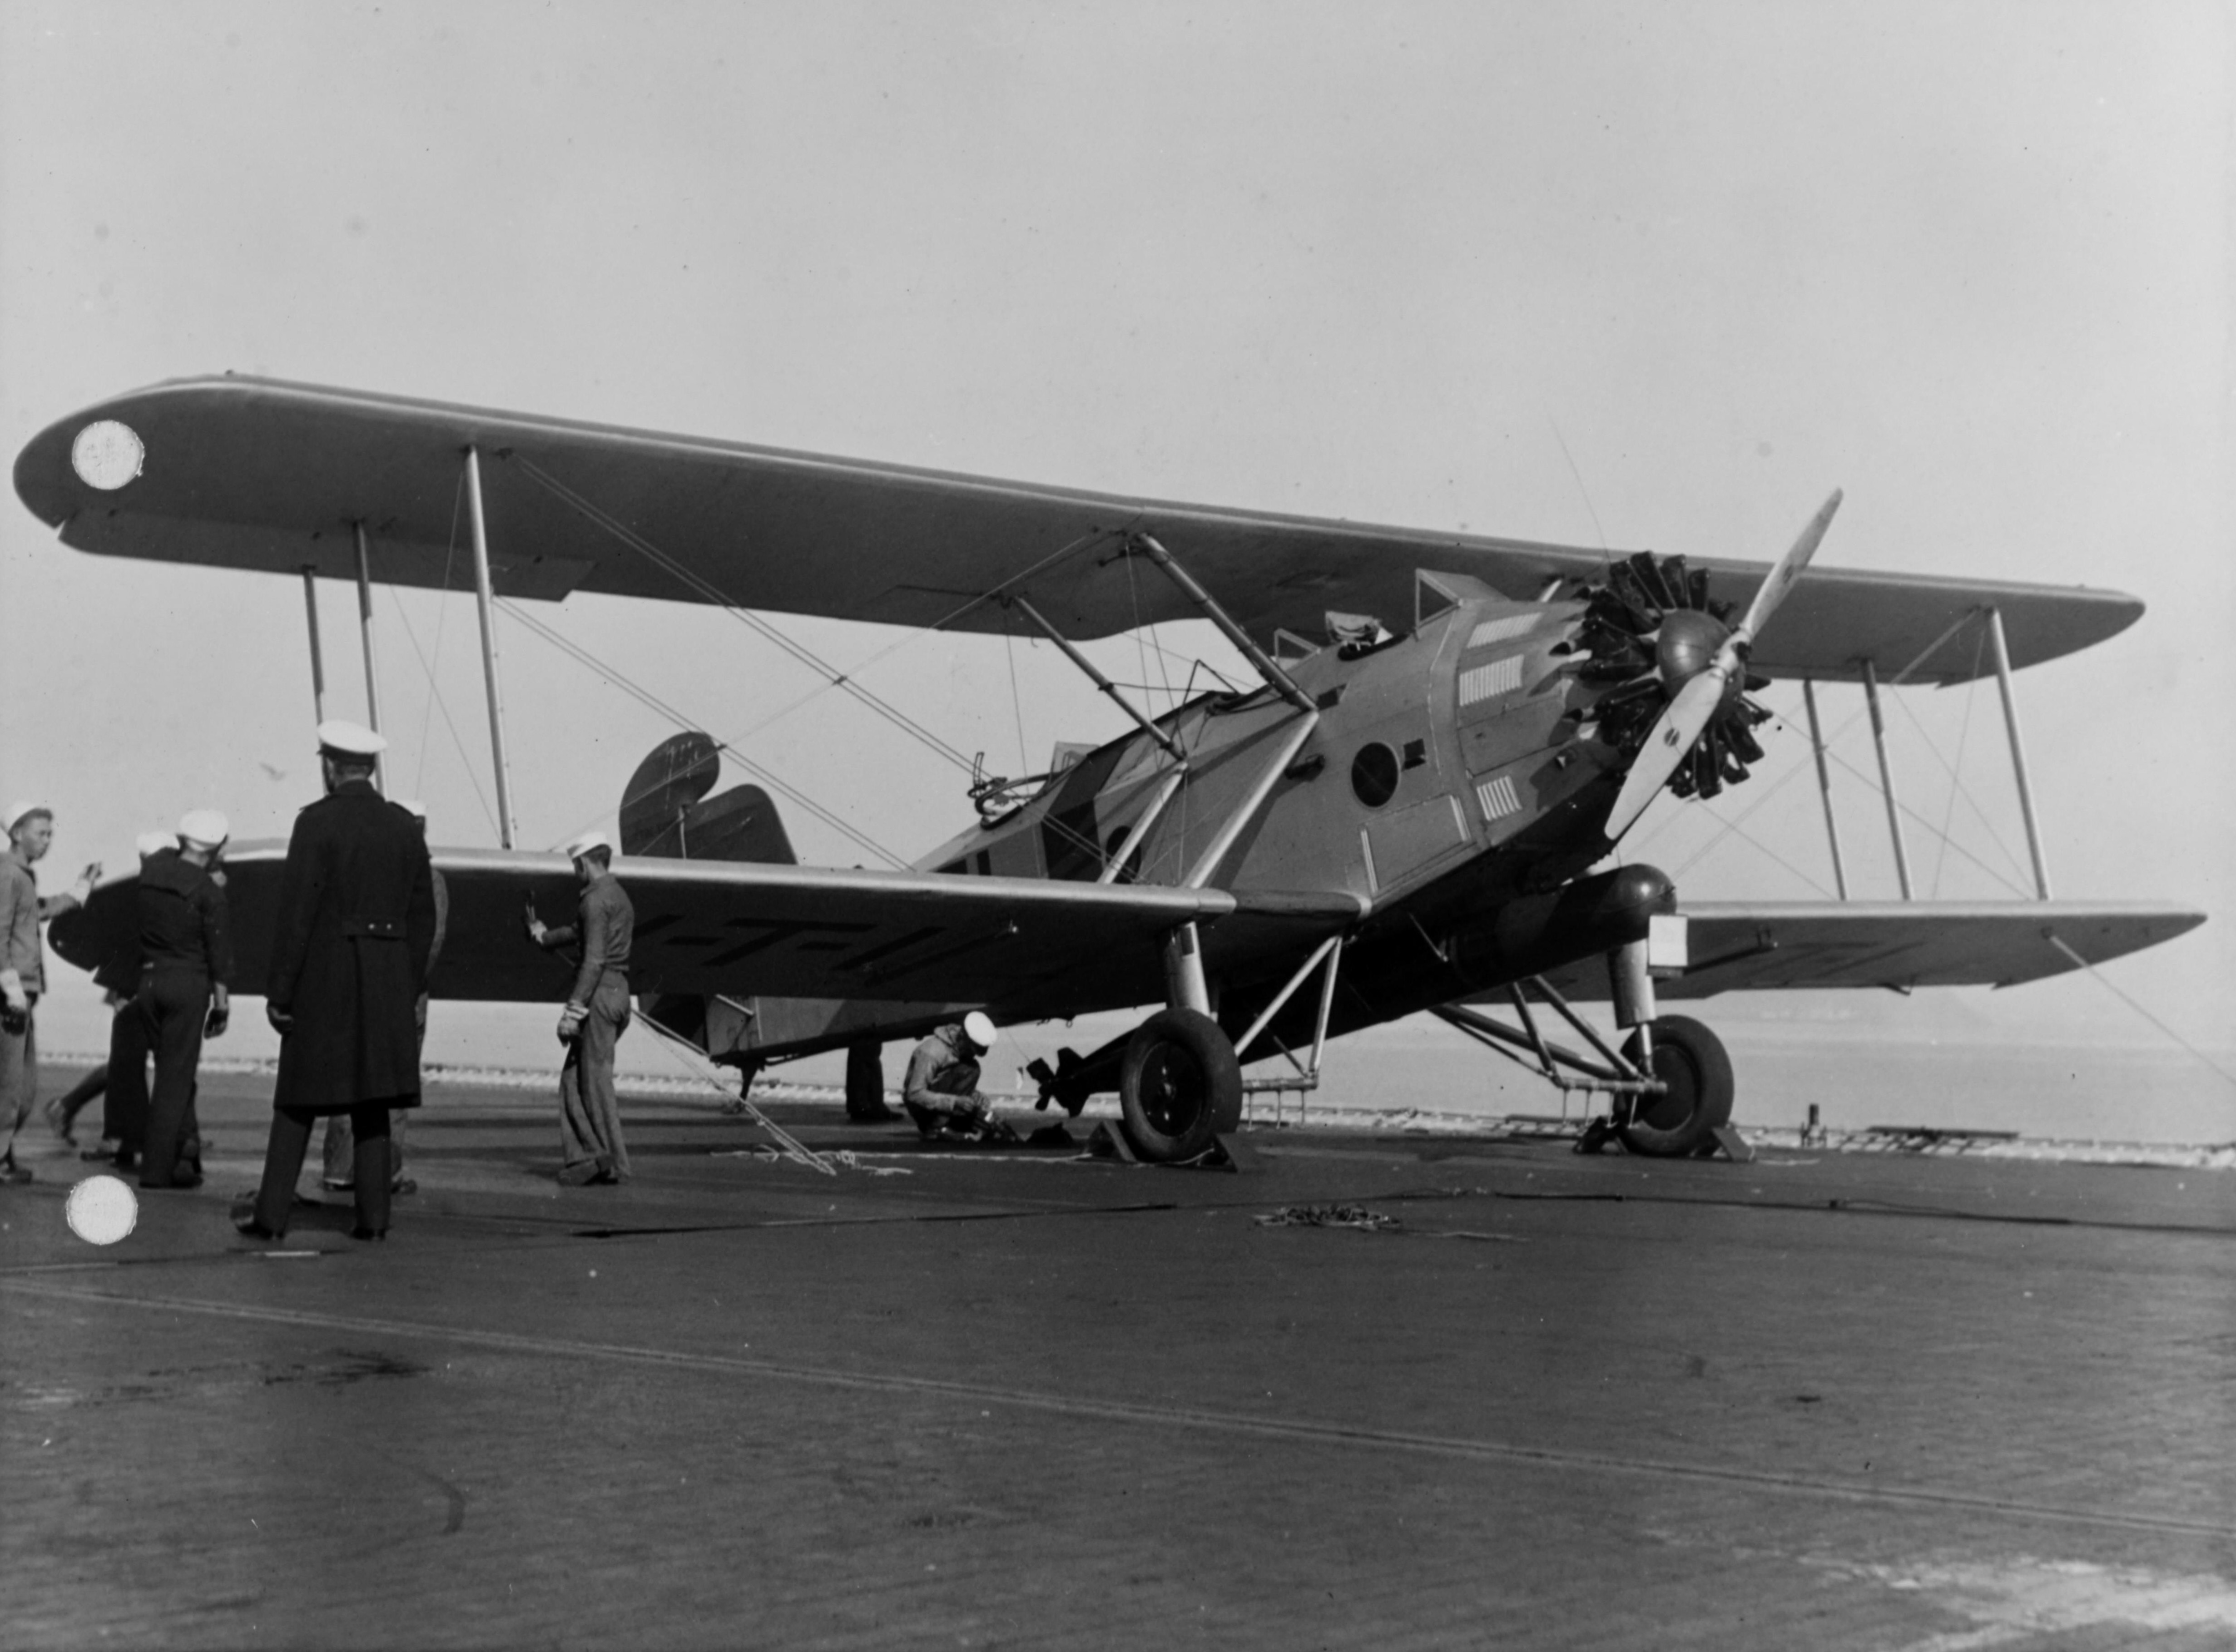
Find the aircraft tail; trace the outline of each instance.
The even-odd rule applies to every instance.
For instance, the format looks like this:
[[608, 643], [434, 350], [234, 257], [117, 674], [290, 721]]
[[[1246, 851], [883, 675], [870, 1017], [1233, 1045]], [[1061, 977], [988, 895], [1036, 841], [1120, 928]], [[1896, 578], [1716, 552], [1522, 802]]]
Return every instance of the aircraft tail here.
[[709, 798], [720, 769], [720, 751], [710, 736], [696, 731], [676, 735], [654, 749], [630, 778], [620, 808], [621, 849], [624, 855], [796, 865], [798, 859], [772, 798], [760, 787], [742, 783]]
[[[711, 797], [722, 764], [719, 745], [704, 732], [691, 731], [674, 736], [655, 747], [639, 765], [624, 790], [618, 816], [623, 855], [697, 860], [797, 864], [797, 856], [773, 801], [760, 787], [742, 783]], [[661, 993], [643, 1007], [654, 1020], [718, 1057], [724, 1048], [746, 1041], [748, 1025], [760, 1018], [758, 1003], [729, 1004], [694, 994]]]

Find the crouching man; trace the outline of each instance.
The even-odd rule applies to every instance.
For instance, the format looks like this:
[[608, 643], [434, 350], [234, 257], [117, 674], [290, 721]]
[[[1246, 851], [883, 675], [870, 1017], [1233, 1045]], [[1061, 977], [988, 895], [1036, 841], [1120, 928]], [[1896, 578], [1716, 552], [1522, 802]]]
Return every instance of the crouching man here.
[[1015, 1132], [995, 1118], [990, 1099], [977, 1090], [981, 1074], [980, 1060], [997, 1040], [996, 1029], [985, 1013], [973, 1010], [959, 1023], [942, 1026], [923, 1040], [911, 1055], [903, 1087], [904, 1106], [924, 1139], [996, 1140], [1015, 1139]]

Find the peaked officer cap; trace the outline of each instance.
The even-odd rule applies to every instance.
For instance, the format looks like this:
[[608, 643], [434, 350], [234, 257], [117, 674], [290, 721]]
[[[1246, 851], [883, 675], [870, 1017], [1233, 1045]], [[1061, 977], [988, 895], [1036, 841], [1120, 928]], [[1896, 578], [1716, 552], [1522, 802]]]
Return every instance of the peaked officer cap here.
[[384, 751], [388, 743], [383, 736], [358, 724], [345, 719], [328, 719], [317, 725], [317, 740], [321, 751], [339, 756], [373, 758]]

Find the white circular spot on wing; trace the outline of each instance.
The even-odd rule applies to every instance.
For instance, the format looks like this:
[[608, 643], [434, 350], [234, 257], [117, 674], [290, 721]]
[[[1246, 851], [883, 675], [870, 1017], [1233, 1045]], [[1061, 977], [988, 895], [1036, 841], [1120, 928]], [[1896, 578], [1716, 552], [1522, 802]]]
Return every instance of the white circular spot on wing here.
[[124, 487], [141, 475], [145, 455], [144, 446], [135, 432], [120, 421], [101, 420], [82, 428], [73, 442], [70, 459], [76, 475], [89, 486], [111, 492]]
[[79, 1182], [72, 1190], [66, 1203], [66, 1219], [72, 1232], [83, 1241], [97, 1245], [115, 1244], [130, 1234], [136, 1223], [137, 1204], [135, 1193], [127, 1183], [112, 1175], [96, 1174]]

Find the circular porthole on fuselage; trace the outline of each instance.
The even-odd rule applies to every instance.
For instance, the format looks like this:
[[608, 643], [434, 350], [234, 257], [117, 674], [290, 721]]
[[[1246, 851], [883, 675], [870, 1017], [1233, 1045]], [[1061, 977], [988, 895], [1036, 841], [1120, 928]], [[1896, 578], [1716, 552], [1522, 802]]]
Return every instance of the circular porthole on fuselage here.
[[1394, 796], [1398, 782], [1400, 769], [1398, 755], [1389, 745], [1371, 742], [1358, 751], [1351, 765], [1351, 782], [1355, 796], [1368, 808], [1380, 808]]

